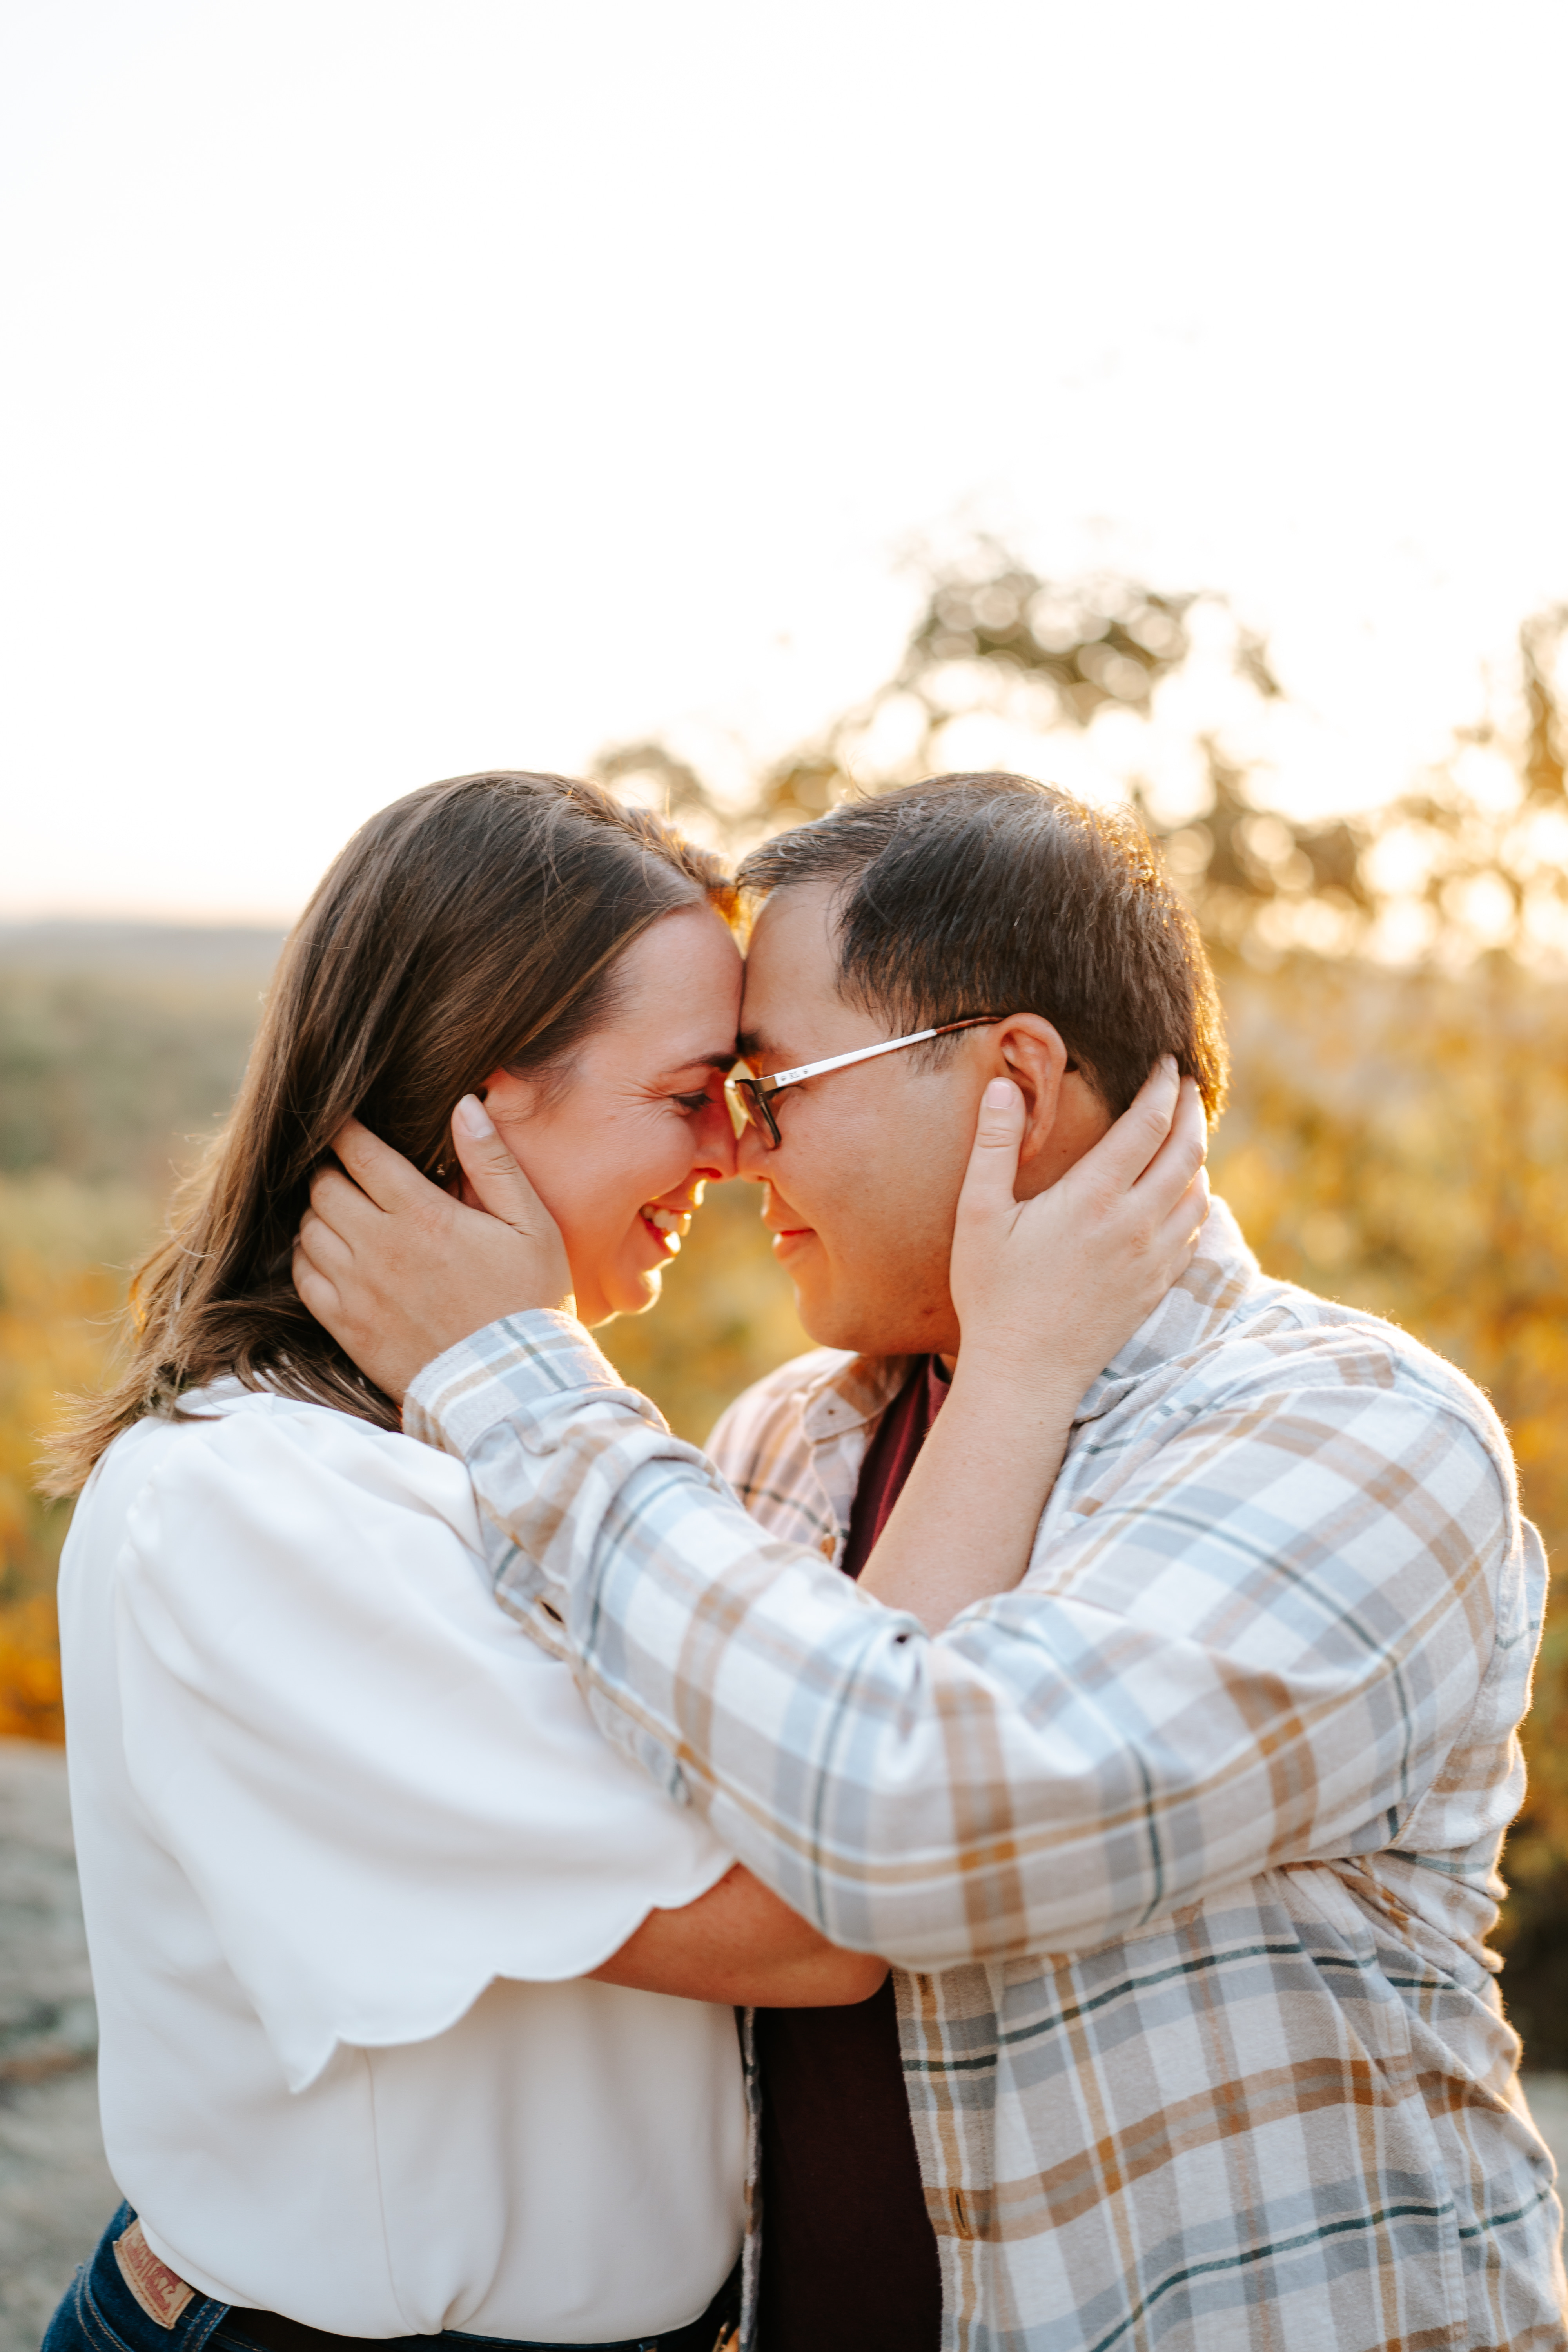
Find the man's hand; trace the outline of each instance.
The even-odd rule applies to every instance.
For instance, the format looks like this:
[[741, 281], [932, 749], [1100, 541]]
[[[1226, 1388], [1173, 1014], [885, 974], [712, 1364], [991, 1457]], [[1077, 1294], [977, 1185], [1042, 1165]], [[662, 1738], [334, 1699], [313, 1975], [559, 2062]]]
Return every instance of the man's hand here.
[[477, 1207], [467, 1206], [423, 1178], [408, 1161], [353, 1119], [333, 1139], [340, 1167], [325, 1166], [316, 1176], [291, 1262], [295, 1286], [302, 1303], [375, 1384], [398, 1402], [419, 1369], [458, 1341], [502, 1316], [541, 1307], [574, 1311], [571, 1276], [559, 1230], [479, 1103], [471, 1095], [458, 1103], [451, 1123], [454, 1145]]

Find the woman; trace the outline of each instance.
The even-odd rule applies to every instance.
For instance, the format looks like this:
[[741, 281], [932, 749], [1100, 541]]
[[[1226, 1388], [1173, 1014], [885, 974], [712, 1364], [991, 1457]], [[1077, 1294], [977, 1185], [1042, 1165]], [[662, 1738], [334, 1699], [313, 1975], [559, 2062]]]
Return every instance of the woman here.
[[[453, 1105], [481, 1097], [499, 1128], [529, 1122], [585, 1321], [647, 1306], [705, 1180], [733, 1172], [722, 1076], [733, 1055], [741, 969], [729, 887], [712, 858], [588, 785], [493, 773], [426, 788], [373, 818], [331, 868], [286, 948], [238, 1104], [166, 1243], [141, 1273], [126, 1377], [82, 1418], [64, 1454], [63, 1486], [89, 1475], [62, 1570], [62, 1630], [73, 1806], [101, 2025], [105, 2148], [128, 2201], [54, 2320], [48, 2346], [287, 2345], [439, 2335], [517, 2345], [711, 2347], [742, 2231], [742, 2105], [730, 2003], [854, 2002], [876, 1990], [882, 1964], [834, 1951], [596, 1738], [569, 1675], [493, 1609], [462, 1467], [401, 1435], [397, 1411], [300, 1307], [289, 1275], [311, 1175], [352, 1114], [437, 1181], [449, 1182]], [[1119, 1286], [1100, 1267], [1104, 1361], [1185, 1257], [1176, 1237]]]

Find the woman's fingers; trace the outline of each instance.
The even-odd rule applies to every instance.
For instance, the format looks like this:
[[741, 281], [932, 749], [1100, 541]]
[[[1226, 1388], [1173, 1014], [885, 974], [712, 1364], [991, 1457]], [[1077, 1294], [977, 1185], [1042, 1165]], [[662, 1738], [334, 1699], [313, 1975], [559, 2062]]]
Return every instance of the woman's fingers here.
[[1183, 1081], [1183, 1097], [1167, 1141], [1134, 1191], [1137, 1204], [1162, 1213], [1152, 1238], [1152, 1261], [1164, 1267], [1166, 1286], [1181, 1278], [1196, 1254], [1210, 1205], [1210, 1188], [1205, 1162], [1208, 1135], [1207, 1119], [1194, 1081]]
[[1166, 1135], [1131, 1190], [1158, 1214], [1165, 1202], [1178, 1202], [1195, 1181], [1205, 1161], [1208, 1139], [1207, 1118], [1195, 1082], [1191, 1077], [1182, 1078]]
[[1026, 1106], [1021, 1089], [1010, 1080], [994, 1077], [984, 1090], [975, 1135], [959, 1199], [960, 1216], [1015, 1212], [1017, 1164], [1026, 1126]]
[[1129, 1233], [1146, 1258], [1149, 1280], [1154, 1285], [1151, 1304], [1184, 1273], [1197, 1250], [1210, 1202], [1205, 1161], [1208, 1131], [1206, 1116], [1194, 1081], [1184, 1077], [1168, 1134], [1144, 1172], [1126, 1195], [1122, 1214], [1129, 1220]]
[[1156, 1066], [1129, 1108], [1059, 1181], [1022, 1203], [1010, 1199], [1025, 1110], [1014, 1088], [981, 1112], [987, 1147], [976, 1136], [953, 1237], [952, 1288], [966, 1346], [1001, 1347], [1019, 1365], [1087, 1384], [1191, 1265], [1209, 1202], [1204, 1165], [1207, 1125], [1196, 1087], [1168, 1056]]
[[1198, 1246], [1211, 1202], [1206, 1171], [1201, 1169], [1173, 1203], [1151, 1234], [1149, 1246], [1152, 1258], [1173, 1267], [1172, 1281], [1185, 1270]]
[[1125, 1195], [1151, 1166], [1168, 1139], [1178, 1108], [1182, 1086], [1174, 1058], [1168, 1055], [1157, 1060], [1130, 1107], [1062, 1180], [1079, 1191], [1103, 1191], [1110, 1200]]
[[1206, 1157], [1208, 1132], [1206, 1115], [1195, 1079], [1186, 1076], [1180, 1080], [1166, 1132], [1142, 1174], [1144, 1180], [1159, 1172], [1172, 1178], [1180, 1171], [1189, 1182]]

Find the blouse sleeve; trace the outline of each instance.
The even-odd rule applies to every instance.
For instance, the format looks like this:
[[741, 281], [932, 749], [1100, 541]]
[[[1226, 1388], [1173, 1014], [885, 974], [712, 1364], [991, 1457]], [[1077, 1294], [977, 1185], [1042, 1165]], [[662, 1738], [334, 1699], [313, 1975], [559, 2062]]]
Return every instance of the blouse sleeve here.
[[270, 1402], [174, 1432], [130, 1508], [115, 1585], [116, 1651], [129, 1776], [153, 1832], [187, 1874], [295, 2091], [313, 2081], [339, 2042], [371, 2047], [418, 2042], [454, 2024], [494, 1977], [552, 1981], [584, 1975], [617, 1949], [653, 1907], [679, 1908], [718, 1881], [732, 1860], [696, 1815], [661, 1795], [596, 1733], [569, 1672], [494, 1608], [482, 1566], [466, 1474], [418, 1446], [320, 1410]]

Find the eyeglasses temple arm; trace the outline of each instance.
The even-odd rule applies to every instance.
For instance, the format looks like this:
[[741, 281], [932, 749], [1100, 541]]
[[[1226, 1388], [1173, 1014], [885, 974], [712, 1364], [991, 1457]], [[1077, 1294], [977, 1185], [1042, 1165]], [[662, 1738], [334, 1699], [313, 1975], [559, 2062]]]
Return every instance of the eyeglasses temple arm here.
[[969, 1027], [986, 1024], [1005, 1016], [968, 1016], [964, 1020], [920, 1030], [905, 1036], [758, 1078], [748, 1077], [745, 1083], [771, 1094], [806, 1078], [897, 1051], [906, 1046]]

